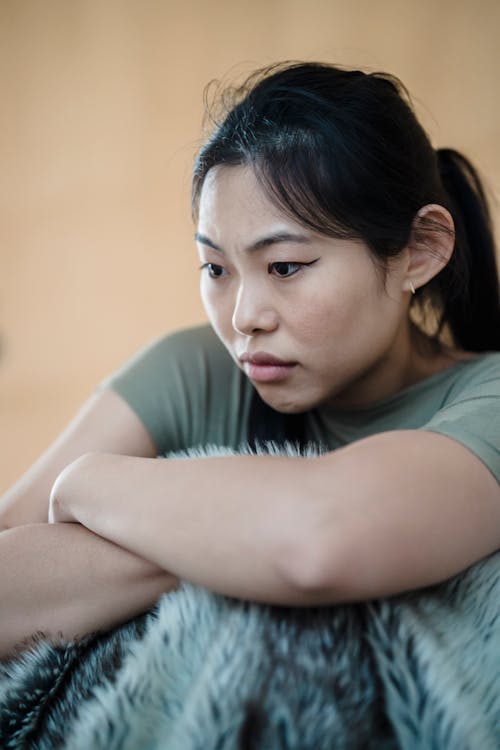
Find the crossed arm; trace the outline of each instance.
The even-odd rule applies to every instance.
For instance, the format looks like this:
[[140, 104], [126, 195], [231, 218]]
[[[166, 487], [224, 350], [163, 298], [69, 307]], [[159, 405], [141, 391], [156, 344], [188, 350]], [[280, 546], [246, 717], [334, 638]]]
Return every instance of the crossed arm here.
[[[323, 603], [368, 598], [426, 585], [450, 576], [500, 547], [500, 489], [494, 477], [470, 451], [447, 437], [425, 432], [397, 432], [378, 435], [317, 459], [256, 457], [186, 460], [155, 460], [156, 449], [138, 418], [117, 395], [109, 391], [92, 398], [53, 446], [4, 497], [0, 505], [0, 656], [9, 654], [15, 645], [38, 630], [70, 638], [117, 624], [152, 606], [160, 594], [175, 587], [180, 577], [230, 595], [287, 604]], [[47, 524], [50, 493], [52, 497], [51, 520], [78, 522]]]
[[228, 595], [283, 604], [317, 604], [366, 599], [422, 587], [444, 580], [500, 548], [500, 488], [495, 478], [475, 455], [453, 439], [426, 431], [394, 431], [373, 436], [318, 458], [254, 456], [167, 460], [108, 454], [87, 454], [69, 466], [58, 478], [51, 493], [50, 521], [75, 522], [183, 579], [189, 580]]

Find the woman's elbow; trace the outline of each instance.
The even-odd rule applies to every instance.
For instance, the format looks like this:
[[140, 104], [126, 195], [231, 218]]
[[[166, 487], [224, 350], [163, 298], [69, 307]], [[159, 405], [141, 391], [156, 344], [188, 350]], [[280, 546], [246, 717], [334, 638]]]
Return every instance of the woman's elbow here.
[[327, 545], [323, 540], [324, 534], [320, 533], [305, 534], [302, 526], [300, 538], [285, 546], [287, 552], [281, 554], [279, 565], [283, 577], [299, 599], [304, 605], [321, 604], [333, 604], [346, 597], [345, 583], [341, 574], [342, 568], [339, 552], [341, 546], [332, 538]]

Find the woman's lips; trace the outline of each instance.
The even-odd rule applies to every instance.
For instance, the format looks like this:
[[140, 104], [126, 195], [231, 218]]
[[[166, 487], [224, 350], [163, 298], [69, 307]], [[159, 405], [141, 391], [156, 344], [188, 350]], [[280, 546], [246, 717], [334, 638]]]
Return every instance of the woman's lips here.
[[295, 364], [285, 365], [262, 365], [247, 363], [245, 363], [244, 368], [247, 375], [252, 381], [259, 382], [267, 382], [280, 381], [285, 379], [296, 365]]
[[252, 381], [259, 382], [271, 382], [284, 380], [289, 375], [291, 371], [297, 364], [296, 362], [288, 362], [262, 352], [259, 352], [253, 355], [246, 354], [239, 358], [243, 364], [245, 373]]

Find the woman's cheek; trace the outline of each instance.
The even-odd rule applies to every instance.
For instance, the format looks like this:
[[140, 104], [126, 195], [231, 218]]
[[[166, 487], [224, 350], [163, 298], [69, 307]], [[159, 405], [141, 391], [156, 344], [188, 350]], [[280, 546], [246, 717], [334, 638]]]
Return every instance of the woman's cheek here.
[[203, 306], [211, 322], [216, 314], [217, 308], [216, 300], [217, 302], [217, 296], [214, 292], [209, 280], [202, 280], [200, 287], [200, 294]]
[[303, 335], [311, 341], [317, 339], [324, 343], [339, 338], [343, 339], [357, 329], [363, 316], [362, 298], [349, 296], [332, 290], [331, 295], [318, 295], [315, 301], [309, 300], [307, 305], [302, 305], [302, 313], [299, 319]]
[[203, 282], [201, 288], [201, 297], [203, 305], [210, 323], [219, 337], [224, 340], [231, 328], [232, 314], [230, 299], [227, 291], [214, 288], [215, 285]]

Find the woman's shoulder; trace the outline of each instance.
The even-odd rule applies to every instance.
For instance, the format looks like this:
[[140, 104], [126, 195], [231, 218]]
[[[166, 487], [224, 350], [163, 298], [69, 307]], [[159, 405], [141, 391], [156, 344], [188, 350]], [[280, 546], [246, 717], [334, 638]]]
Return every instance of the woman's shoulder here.
[[204, 324], [171, 331], [162, 334], [149, 341], [128, 358], [112, 377], [131, 371], [144, 373], [151, 371], [164, 374], [165, 372], [180, 369], [194, 375], [201, 364], [203, 369], [211, 365], [229, 368], [232, 362], [229, 354], [209, 324]]
[[201, 325], [166, 333], [154, 339], [135, 354], [101, 384], [99, 388], [110, 388], [120, 395], [139, 416], [151, 435], [160, 453], [206, 443], [233, 444], [242, 437], [237, 433], [236, 416], [243, 408], [247, 409], [250, 395], [245, 384], [246, 379], [210, 326]]
[[165, 363], [169, 363], [170, 368], [174, 367], [179, 368], [184, 372], [188, 373], [190, 378], [203, 373], [211, 373], [216, 377], [239, 377], [242, 373], [231, 357], [228, 351], [209, 324], [203, 324], [182, 329], [169, 333], [157, 340], [156, 345]]
[[186, 395], [205, 391], [208, 384], [228, 382], [239, 377], [240, 372], [227, 351], [209, 325], [200, 325], [163, 334], [155, 338], [138, 350], [100, 383], [99, 388], [111, 388], [120, 394], [127, 402], [164, 400], [168, 397], [179, 400], [182, 394]]
[[479, 353], [471, 352], [462, 352], [450, 369], [450, 374], [455, 374], [454, 383], [454, 390], [459, 391], [474, 389], [482, 389], [491, 390], [495, 393], [500, 396], [500, 352], [496, 351], [488, 351]]
[[156, 348], [171, 353], [185, 354], [201, 350], [211, 353], [221, 354], [227, 351], [209, 324], [201, 324], [193, 326], [187, 327], [167, 332], [153, 339], [145, 348]]
[[450, 437], [467, 447], [480, 458], [500, 482], [500, 435], [498, 429], [500, 414], [500, 352], [487, 351], [462, 360], [449, 370], [450, 378], [442, 381], [442, 399], [439, 407], [422, 428], [429, 431], [437, 432]]

